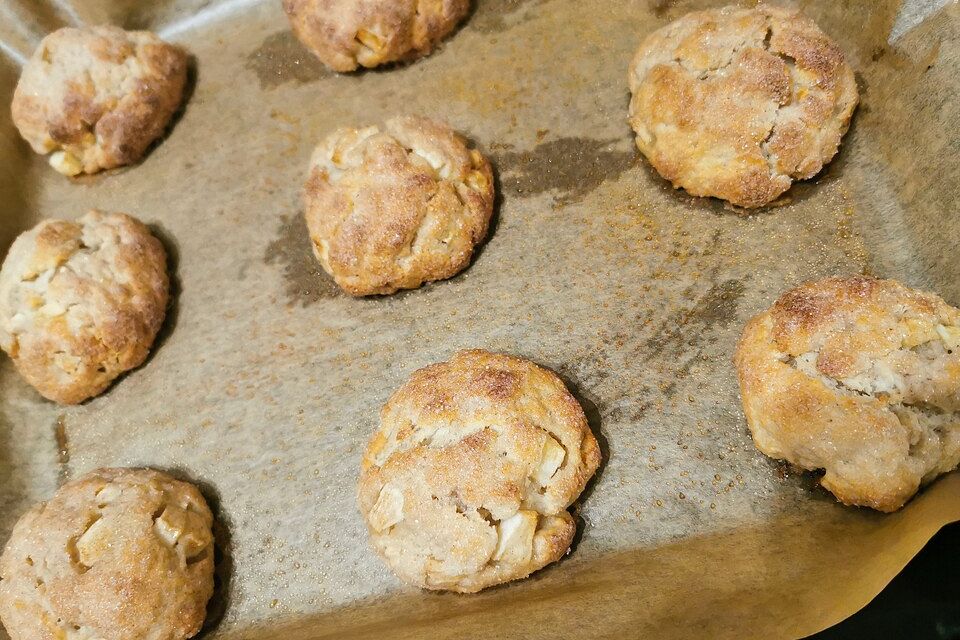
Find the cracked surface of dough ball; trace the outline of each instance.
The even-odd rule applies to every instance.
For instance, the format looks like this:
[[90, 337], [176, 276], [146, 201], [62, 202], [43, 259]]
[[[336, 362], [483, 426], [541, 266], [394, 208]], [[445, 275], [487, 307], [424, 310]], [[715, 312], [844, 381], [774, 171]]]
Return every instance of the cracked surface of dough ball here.
[[37, 153], [50, 154], [49, 163], [60, 173], [71, 176], [130, 164], [140, 159], [152, 142], [162, 135], [172, 116], [181, 103], [187, 76], [187, 54], [147, 31], [127, 31], [111, 25], [83, 28], [62, 28], [45, 37], [25, 66], [15, 91], [12, 106], [14, 125]]
[[333, 132], [314, 152], [305, 191], [305, 216], [315, 256], [342, 289], [353, 295], [389, 294], [401, 289], [417, 288], [426, 282], [450, 278], [469, 265], [475, 246], [485, 238], [493, 210], [494, 190], [491, 166], [479, 151], [468, 148], [462, 139], [445, 124], [419, 117], [398, 117], [388, 120], [384, 127], [344, 128]]
[[75, 221], [47, 220], [17, 237], [0, 269], [0, 347], [11, 357], [21, 375], [46, 398], [65, 404], [75, 404], [101, 393], [118, 375], [143, 363], [166, 314], [169, 284], [164, 247], [143, 223], [127, 215], [91, 211]]
[[295, 35], [309, 49], [327, 66], [338, 72], [350, 72], [361, 66], [369, 68], [392, 62], [412, 60], [429, 54], [439, 41], [446, 37], [470, 11], [470, 0], [284, 0], [283, 5]]
[[765, 454], [811, 470], [824, 469], [822, 484], [845, 504], [865, 506], [888, 512], [897, 510], [923, 485], [956, 468], [960, 462], [960, 312], [935, 295], [913, 290], [895, 281], [857, 277], [827, 279], [805, 284], [783, 294], [771, 308], [752, 319], [742, 335], [736, 357], [744, 411], [757, 448]]
[[0, 617], [12, 640], [181, 640], [194, 636], [201, 628], [213, 589], [214, 560], [213, 517], [202, 495], [193, 485], [149, 469], [100, 469], [64, 486], [47, 502], [35, 506], [18, 521], [0, 560]]
[[420, 588], [470, 592], [523, 577], [561, 558], [569, 548], [577, 526], [567, 509], [578, 497], [600, 464], [600, 450], [579, 404], [555, 374], [523, 359], [477, 350], [458, 352], [451, 360], [418, 370], [388, 401], [381, 411], [379, 426], [363, 457], [358, 499], [374, 548], [401, 579]]
[[795, 11], [762, 5], [752, 9], [727, 8], [690, 13], [653, 33], [642, 44], [630, 66], [628, 78], [632, 97], [628, 111], [639, 149], [664, 179], [696, 196], [715, 196], [746, 209], [768, 204], [788, 190], [794, 180], [813, 178], [835, 155], [859, 99], [854, 74], [841, 49], [809, 19]]

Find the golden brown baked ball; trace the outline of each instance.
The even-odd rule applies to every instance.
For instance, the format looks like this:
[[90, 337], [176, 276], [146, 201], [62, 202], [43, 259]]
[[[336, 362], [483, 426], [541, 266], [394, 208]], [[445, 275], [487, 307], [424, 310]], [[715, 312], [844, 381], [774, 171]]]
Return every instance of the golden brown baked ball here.
[[125, 214], [91, 211], [75, 221], [47, 220], [16, 238], [0, 269], [0, 346], [12, 359], [21, 375], [45, 397], [63, 404], [75, 404], [101, 393], [117, 376], [143, 363], [165, 317], [169, 286], [165, 250], [143, 223]]
[[145, 31], [127, 31], [111, 25], [81, 28], [62, 28], [46, 36], [24, 68], [13, 97], [12, 110], [14, 124], [37, 153], [50, 155], [50, 164], [59, 172], [70, 176], [98, 171], [132, 163], [140, 159], [152, 142], [161, 136], [182, 100], [187, 74], [187, 57], [184, 51]]
[[312, 157], [310, 173], [305, 190], [305, 215], [315, 254], [323, 267], [345, 291], [353, 295], [387, 294], [453, 276], [468, 266], [477, 244], [485, 238], [493, 209], [494, 189], [490, 163], [476, 150], [467, 147], [464, 141], [445, 124], [419, 117], [398, 117], [388, 120], [383, 128], [339, 129], [318, 146]]
[[61, 487], [49, 502], [39, 504], [24, 515], [16, 525], [0, 560], [0, 618], [12, 640], [182, 640], [194, 636], [201, 628], [214, 584], [214, 549], [211, 512], [199, 491], [192, 485], [159, 472], [145, 469], [102, 469]]
[[374, 547], [399, 578], [420, 588], [471, 592], [526, 576], [565, 555], [577, 528], [567, 508], [576, 500], [600, 463], [600, 451], [580, 406], [555, 374], [520, 358], [474, 350], [457, 353], [451, 360], [420, 369], [392, 396], [381, 411], [380, 425], [364, 453], [358, 499]]
[[736, 358], [744, 409], [756, 446], [765, 454], [811, 470], [824, 469], [822, 484], [846, 504], [865, 506], [887, 512], [899, 509], [923, 485], [960, 464], [960, 312], [935, 295], [912, 290], [897, 282], [856, 276], [810, 282], [783, 294], [773, 306], [750, 321], [741, 338]]
[[412, 60], [428, 54], [470, 11], [470, 0], [349, 0], [284, 0], [283, 5], [296, 37], [326, 65], [335, 71], [348, 72], [362, 67], [373, 67], [392, 62]]
[[629, 68], [629, 85], [633, 95], [628, 112], [639, 149], [664, 178], [694, 195], [718, 197], [745, 208], [764, 206], [786, 192], [793, 180], [812, 178], [834, 157], [858, 101], [855, 77], [840, 48], [809, 19], [798, 12], [762, 4], [750, 10], [734, 7], [690, 13], [653, 33], [642, 44]]

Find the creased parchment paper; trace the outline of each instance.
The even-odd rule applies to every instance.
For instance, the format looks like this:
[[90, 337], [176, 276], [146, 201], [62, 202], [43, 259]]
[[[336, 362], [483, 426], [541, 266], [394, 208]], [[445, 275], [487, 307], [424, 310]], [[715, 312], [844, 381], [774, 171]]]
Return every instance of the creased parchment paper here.
[[[292, 39], [278, 1], [5, 0], [0, 6], [0, 97], [8, 104], [19, 66], [45, 32], [78, 20], [151, 28], [187, 47], [195, 57], [193, 95], [168, 137], [139, 166], [70, 181], [54, 173], [16, 137], [5, 108], [0, 114], [0, 248], [43, 216], [76, 217], [89, 207], [131, 212], [150, 223], [171, 251], [177, 298], [151, 359], [102, 396], [79, 407], [63, 408], [44, 402], [19, 379], [7, 358], [0, 361], [0, 537], [5, 539], [20, 513], [64, 482], [100, 465], [150, 465], [198, 482], [219, 514], [220, 586], [211, 610], [207, 638], [516, 637], [796, 638], [835, 623], [867, 603], [943, 524], [960, 519], [960, 474], [947, 475], [893, 516], [841, 507], [807, 475], [767, 459], [754, 449], [741, 413], [730, 357], [743, 323], [794, 283], [831, 274], [869, 272], [930, 289], [959, 305], [960, 88], [960, 12], [956, 3], [822, 0], [798, 3], [844, 48], [856, 70], [863, 100], [839, 155], [818, 179], [793, 187], [788, 204], [747, 217], [670, 189], [636, 154], [626, 120], [628, 63], [642, 36], [690, 10], [718, 2], [485, 0], [437, 54], [410, 66], [336, 77], [325, 71]], [[582, 403], [603, 446], [605, 465], [580, 502], [581, 533], [570, 557], [528, 580], [471, 597], [429, 594], [401, 587], [369, 549], [354, 499], [359, 459], [383, 401], [413, 370], [471, 345], [522, 355], [560, 372]], [[501, 196], [493, 234], [469, 270], [449, 281], [386, 298], [357, 300], [340, 295], [310, 255], [298, 194], [313, 145], [335, 125], [372, 123], [405, 111], [446, 119], [476, 142], [495, 162]]]

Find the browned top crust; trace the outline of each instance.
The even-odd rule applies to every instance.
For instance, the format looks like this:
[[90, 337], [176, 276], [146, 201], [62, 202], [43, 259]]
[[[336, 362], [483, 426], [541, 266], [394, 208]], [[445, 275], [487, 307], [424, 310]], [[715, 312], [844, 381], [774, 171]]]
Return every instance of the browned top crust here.
[[642, 44], [629, 69], [629, 85], [633, 94], [629, 111], [639, 149], [665, 179], [695, 195], [719, 197], [741, 207], [759, 207], [775, 199], [790, 187], [792, 180], [814, 177], [835, 154], [858, 101], [855, 77], [840, 48], [809, 19], [797, 12], [762, 4], [754, 9], [725, 8], [691, 13], [654, 32]]
[[62, 28], [45, 37], [24, 68], [14, 94], [12, 113], [15, 126], [38, 154], [51, 154], [50, 163], [58, 171], [67, 175], [90, 173], [135, 162], [161, 134], [181, 102], [187, 75], [187, 57], [184, 51], [145, 31], [128, 32], [112, 25], [83, 28]]
[[201, 493], [192, 485], [147, 469], [101, 469], [62, 487], [49, 502], [39, 504], [24, 515], [16, 525], [0, 560], [0, 618], [12, 640], [182, 640], [194, 636], [200, 630], [213, 588], [213, 552], [212, 515]]
[[397, 117], [387, 121], [384, 128], [338, 129], [315, 149], [305, 190], [305, 215], [315, 254], [323, 267], [346, 292], [355, 295], [386, 294], [455, 275], [469, 264], [475, 246], [485, 237], [493, 208], [493, 179], [490, 164], [478, 151], [471, 149], [447, 125], [420, 117]]
[[960, 465], [960, 312], [932, 294], [912, 290], [893, 280], [878, 280], [859, 276], [810, 282], [783, 294], [773, 307], [751, 320], [741, 338], [736, 358], [745, 414], [757, 447], [769, 456], [787, 460], [806, 469], [826, 469], [822, 484], [846, 504], [862, 505], [885, 511], [896, 511], [924, 484]]
[[391, 62], [412, 60], [428, 54], [469, 12], [471, 0], [284, 0], [283, 5], [295, 34], [322, 62], [335, 71], [346, 72], [356, 70], [358, 66], [371, 67]]
[[102, 392], [118, 375], [143, 363], [165, 316], [169, 285], [164, 248], [143, 223], [125, 214], [91, 211], [75, 221], [47, 220], [17, 237], [0, 269], [0, 346], [13, 360], [22, 376], [49, 400], [72, 405]]
[[457, 353], [451, 360], [418, 370], [382, 408], [380, 425], [364, 453], [358, 498], [374, 547], [401, 579], [423, 588], [468, 592], [520, 578], [560, 558], [568, 550], [576, 525], [566, 509], [578, 496], [600, 463], [600, 451], [580, 406], [555, 374], [520, 358], [473, 350]]

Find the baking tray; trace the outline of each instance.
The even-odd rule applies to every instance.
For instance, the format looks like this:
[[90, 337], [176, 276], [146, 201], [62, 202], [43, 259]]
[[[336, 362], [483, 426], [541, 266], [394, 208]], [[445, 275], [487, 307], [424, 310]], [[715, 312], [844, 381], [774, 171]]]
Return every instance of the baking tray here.
[[[16, 137], [5, 108], [0, 115], [0, 248], [43, 217], [76, 217], [90, 207], [130, 212], [150, 223], [170, 251], [176, 298], [150, 359], [99, 398], [69, 409], [44, 402], [17, 377], [8, 358], [0, 359], [0, 538], [6, 537], [19, 514], [67, 480], [98, 466], [146, 464], [198, 482], [218, 513], [219, 582], [205, 638], [435, 637], [800, 637], [831, 625], [869, 602], [943, 524], [960, 519], [960, 473], [945, 476], [893, 516], [840, 506], [807, 475], [767, 459], [754, 449], [740, 410], [731, 356], [743, 323], [794, 283], [831, 274], [865, 272], [896, 278], [960, 304], [958, 193], [960, 11], [956, 3], [831, 0], [798, 3], [845, 49], [856, 72], [863, 100], [837, 158], [815, 180], [793, 187], [785, 204], [747, 216], [669, 188], [636, 154], [626, 120], [628, 63], [642, 36], [687, 11], [721, 2], [485, 0], [437, 53], [412, 65], [339, 76], [327, 72], [294, 41], [277, 0], [4, 0], [0, 5], [0, 99], [8, 104], [21, 61], [45, 33], [63, 24], [104, 22], [155, 29], [193, 54], [190, 100], [163, 142], [138, 166], [73, 180], [55, 174]], [[527, 580], [468, 597], [403, 589], [369, 548], [354, 499], [360, 456], [384, 400], [414, 370], [470, 346], [522, 355], [560, 372], [583, 405], [603, 448], [604, 464], [579, 505], [580, 532], [571, 556]], [[448, 281], [385, 298], [355, 299], [340, 294], [311, 257], [299, 199], [310, 153], [319, 139], [336, 126], [380, 121], [396, 113], [418, 113], [447, 120], [473, 140], [495, 162], [500, 196], [491, 236], [468, 271]]]
[[834, 626], [812, 636], [807, 640], [872, 640], [878, 638], [908, 638], [912, 640], [960, 640], [960, 577], [958, 571], [960, 560], [960, 521], [946, 526], [939, 531], [874, 600], [858, 612]]

